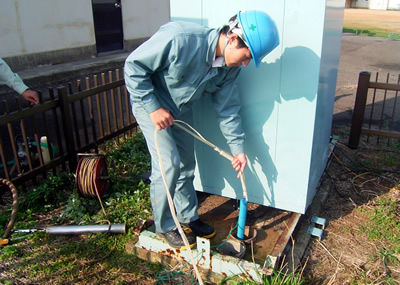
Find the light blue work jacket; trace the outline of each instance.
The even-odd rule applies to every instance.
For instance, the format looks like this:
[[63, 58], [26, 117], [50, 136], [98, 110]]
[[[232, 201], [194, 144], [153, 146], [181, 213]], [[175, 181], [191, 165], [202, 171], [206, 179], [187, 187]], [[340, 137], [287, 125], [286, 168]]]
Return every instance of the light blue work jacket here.
[[25, 90], [29, 89], [18, 75], [18, 74], [14, 73], [3, 59], [0, 58], [0, 85], [6, 85], [13, 89], [18, 93], [21, 95], [23, 94]]
[[241, 120], [239, 116], [240, 104], [237, 83], [237, 78], [240, 72], [240, 67], [229, 68], [225, 66], [212, 68], [215, 52], [219, 37], [220, 29], [210, 29], [193, 23], [181, 22], [171, 22], [161, 27], [151, 38], [140, 46], [128, 56], [124, 65], [126, 86], [130, 94], [132, 105], [139, 104], [149, 113], [153, 112], [161, 107], [168, 109], [175, 118], [179, 118], [179, 113], [189, 109], [194, 101], [199, 99], [202, 95], [211, 94], [214, 107], [216, 111], [221, 130], [227, 141], [233, 155], [244, 152], [244, 133], [241, 126]]

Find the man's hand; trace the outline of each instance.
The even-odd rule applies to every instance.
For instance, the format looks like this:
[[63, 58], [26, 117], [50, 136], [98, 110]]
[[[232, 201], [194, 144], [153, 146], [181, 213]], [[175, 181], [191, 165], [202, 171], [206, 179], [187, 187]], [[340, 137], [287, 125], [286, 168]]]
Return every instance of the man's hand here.
[[173, 117], [167, 109], [161, 107], [155, 111], [151, 113], [150, 112], [150, 117], [154, 125], [156, 126], [157, 130], [161, 130], [173, 125], [174, 121], [174, 119]]
[[245, 168], [247, 164], [247, 161], [245, 153], [242, 153], [240, 154], [232, 156], [235, 158], [232, 161], [232, 165], [233, 167], [238, 173], [237, 177], [240, 178], [241, 173], [243, 173]]
[[36, 91], [34, 91], [27, 89], [22, 94], [23, 98], [27, 101], [31, 103], [33, 105], [35, 105], [39, 103], [39, 99], [38, 99]]

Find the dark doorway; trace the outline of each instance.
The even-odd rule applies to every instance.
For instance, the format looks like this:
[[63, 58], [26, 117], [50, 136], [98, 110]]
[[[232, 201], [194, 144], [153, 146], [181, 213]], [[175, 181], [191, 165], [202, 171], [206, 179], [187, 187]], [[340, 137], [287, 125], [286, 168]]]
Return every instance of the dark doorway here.
[[99, 53], [106, 52], [123, 49], [123, 34], [122, 25], [121, 0], [92, 0], [93, 13], [94, 21], [96, 44], [97, 52]]

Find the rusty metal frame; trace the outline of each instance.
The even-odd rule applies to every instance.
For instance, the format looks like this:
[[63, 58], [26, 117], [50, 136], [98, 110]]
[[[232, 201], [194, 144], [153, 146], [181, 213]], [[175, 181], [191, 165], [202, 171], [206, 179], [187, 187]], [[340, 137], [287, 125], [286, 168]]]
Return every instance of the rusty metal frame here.
[[[265, 257], [264, 264], [258, 264], [254, 262], [231, 256], [222, 254], [210, 248], [210, 240], [197, 237], [197, 248], [191, 251], [200, 269], [203, 278], [210, 282], [216, 282], [221, 281], [224, 277], [236, 275], [243, 279], [248, 278], [257, 282], [262, 282], [262, 276], [269, 276], [280, 264], [281, 258], [290, 239], [301, 216], [299, 213], [290, 213], [290, 218], [285, 224], [285, 229], [280, 236], [270, 254]], [[171, 248], [165, 240], [161, 240], [154, 232], [154, 226], [141, 232], [138, 241], [133, 248], [133, 250], [139, 258], [152, 262], [159, 262], [166, 265], [174, 265], [179, 263], [184, 264], [190, 262], [188, 251]]]

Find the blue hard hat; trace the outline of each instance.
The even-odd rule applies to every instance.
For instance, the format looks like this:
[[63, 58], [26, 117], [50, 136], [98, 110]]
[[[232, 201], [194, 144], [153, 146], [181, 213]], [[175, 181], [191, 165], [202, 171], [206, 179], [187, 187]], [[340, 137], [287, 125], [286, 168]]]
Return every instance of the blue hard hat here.
[[262, 59], [266, 55], [279, 45], [279, 36], [277, 28], [275, 22], [271, 18], [271, 17], [264, 12], [260, 11], [253, 10], [251, 11], [240, 11], [237, 16], [243, 32], [244, 39], [247, 44], [248, 45], [257, 68]]

